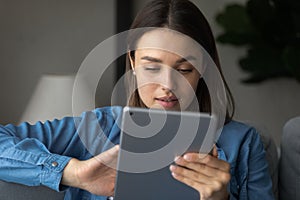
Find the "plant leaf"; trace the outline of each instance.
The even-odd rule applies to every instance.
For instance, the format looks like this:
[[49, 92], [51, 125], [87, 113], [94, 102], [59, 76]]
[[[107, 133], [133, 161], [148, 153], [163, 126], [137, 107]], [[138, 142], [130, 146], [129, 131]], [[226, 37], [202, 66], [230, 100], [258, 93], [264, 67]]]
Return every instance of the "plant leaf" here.
[[287, 76], [290, 76], [290, 72], [286, 69], [284, 64], [281, 58], [282, 53], [280, 49], [270, 48], [269, 46], [265, 45], [259, 45], [261, 46], [256, 46], [249, 49], [246, 57], [239, 60], [239, 62], [241, 69], [248, 73], [251, 76], [243, 82], [250, 83], [259, 82], [272, 78]]
[[230, 44], [238, 46], [242, 46], [248, 44], [249, 44], [256, 40], [256, 39], [253, 35], [249, 34], [242, 34], [234, 32], [227, 32], [218, 36], [216, 39], [218, 42], [226, 44]]
[[237, 4], [229, 4], [229, 5], [225, 7], [225, 10], [217, 15], [216, 18], [217, 23], [224, 28], [225, 32], [230, 32], [243, 33], [252, 32], [253, 30], [249, 17], [246, 10], [245, 6], [244, 6]]
[[282, 57], [282, 58], [285, 62], [285, 66], [288, 71], [300, 82], [300, 45], [295, 45], [291, 46], [287, 46], [284, 50]]

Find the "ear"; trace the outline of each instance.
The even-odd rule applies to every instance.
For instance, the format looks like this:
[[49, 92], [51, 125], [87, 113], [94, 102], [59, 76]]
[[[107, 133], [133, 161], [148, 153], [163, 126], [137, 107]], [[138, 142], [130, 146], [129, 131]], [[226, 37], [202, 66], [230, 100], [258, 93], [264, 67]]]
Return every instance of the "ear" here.
[[135, 71], [134, 66], [135, 65], [134, 61], [131, 56], [129, 51], [127, 54], [127, 55], [129, 59], [131, 67], [132, 70]]

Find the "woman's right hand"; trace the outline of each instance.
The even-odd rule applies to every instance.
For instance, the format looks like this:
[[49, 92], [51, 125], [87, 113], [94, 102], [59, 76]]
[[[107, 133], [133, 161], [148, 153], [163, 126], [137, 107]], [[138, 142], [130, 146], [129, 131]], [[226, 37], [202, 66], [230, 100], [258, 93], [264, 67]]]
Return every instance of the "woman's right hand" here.
[[116, 146], [90, 159], [84, 161], [80, 161], [74, 158], [73, 157], [66, 166], [64, 170], [62, 179], [61, 184], [74, 187], [80, 188], [88, 191], [94, 194], [104, 196], [113, 196], [115, 182], [116, 172], [116, 166], [119, 148], [119, 145]]

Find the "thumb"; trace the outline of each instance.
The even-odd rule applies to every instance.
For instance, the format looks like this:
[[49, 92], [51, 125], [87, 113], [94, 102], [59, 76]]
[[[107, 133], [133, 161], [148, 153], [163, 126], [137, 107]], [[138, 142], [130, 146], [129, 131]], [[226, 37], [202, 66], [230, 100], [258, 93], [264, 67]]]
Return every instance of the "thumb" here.
[[214, 145], [212, 152], [212, 156], [218, 158], [218, 153], [216, 145]]
[[115, 146], [108, 150], [103, 152], [100, 154], [94, 157], [97, 160], [103, 164], [108, 166], [112, 168], [116, 168], [116, 166], [118, 155], [119, 149], [119, 145], [115, 145]]

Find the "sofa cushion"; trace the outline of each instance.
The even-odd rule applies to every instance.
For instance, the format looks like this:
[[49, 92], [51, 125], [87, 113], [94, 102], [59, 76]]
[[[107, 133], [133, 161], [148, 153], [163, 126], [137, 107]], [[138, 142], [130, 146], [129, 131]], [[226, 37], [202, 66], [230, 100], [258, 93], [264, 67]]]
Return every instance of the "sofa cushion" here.
[[300, 161], [300, 117], [296, 117], [288, 121], [285, 125], [283, 129], [281, 144], [281, 155], [279, 167], [279, 193], [280, 199], [287, 200], [293, 200], [300, 199], [300, 169], [299, 165]]

